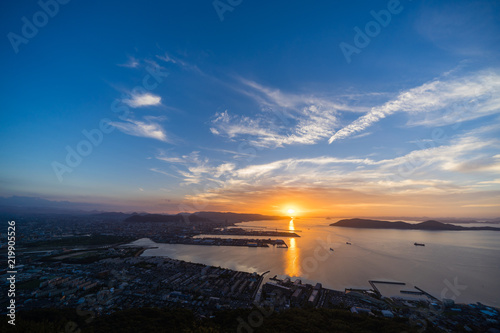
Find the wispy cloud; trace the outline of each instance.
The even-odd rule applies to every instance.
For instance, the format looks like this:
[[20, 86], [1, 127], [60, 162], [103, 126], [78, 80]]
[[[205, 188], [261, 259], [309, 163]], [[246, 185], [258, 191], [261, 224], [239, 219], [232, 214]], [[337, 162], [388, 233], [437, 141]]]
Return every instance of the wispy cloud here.
[[313, 106], [342, 111], [361, 112], [365, 112], [369, 110], [368, 108], [361, 106], [352, 106], [342, 101], [340, 97], [333, 97], [327, 98], [310, 94], [299, 94], [285, 93], [279, 89], [267, 87], [253, 81], [238, 77], [238, 80], [245, 86], [242, 88], [235, 88], [239, 91], [253, 98], [261, 104], [270, 107], [279, 107], [287, 109], [295, 109], [299, 111], [308, 106]]
[[213, 134], [226, 137], [232, 140], [239, 138], [247, 139], [252, 146], [259, 147], [274, 148], [289, 145], [312, 145], [329, 138], [339, 126], [338, 116], [340, 112], [366, 112], [370, 110], [367, 106], [352, 105], [352, 96], [319, 96], [314, 94], [288, 93], [278, 89], [265, 86], [254, 81], [236, 76], [236, 82], [230, 88], [252, 99], [258, 106], [254, 116], [239, 115], [232, 111], [226, 110], [215, 114], [210, 129]]
[[194, 151], [189, 154], [178, 156], [168, 156], [163, 153], [155, 157], [158, 159], [169, 164], [170, 164], [171, 169], [182, 177], [185, 184], [197, 184], [204, 181], [220, 183], [221, 181], [219, 178], [231, 173], [235, 168], [235, 164], [228, 162], [223, 163], [215, 166], [210, 164], [208, 158], [202, 158], [199, 151]]
[[249, 158], [255, 157], [255, 153], [253, 154], [248, 152], [240, 151], [236, 151], [227, 149], [211, 148], [204, 147], [200, 147], [200, 149], [206, 150], [209, 151], [213, 151], [231, 155], [234, 159], [247, 158], [251, 157]]
[[144, 121], [129, 119], [124, 122], [111, 122], [110, 124], [126, 134], [139, 137], [151, 138], [165, 142], [169, 142], [166, 132], [161, 125], [157, 121], [161, 118], [155, 117], [146, 117]]
[[470, 120], [500, 112], [500, 75], [495, 71], [491, 70], [477, 73], [468, 76], [456, 78], [445, 77], [427, 83], [399, 94], [396, 99], [390, 101], [380, 106], [374, 107], [366, 114], [359, 118], [349, 125], [339, 130], [329, 138], [329, 143], [349, 137], [364, 130], [380, 120], [396, 112], [408, 112], [412, 118], [407, 124], [411, 126], [419, 125], [436, 126]]
[[118, 64], [118, 66], [130, 68], [135, 68], [139, 67], [140, 63], [135, 57], [129, 57], [127, 62], [123, 64]]
[[136, 108], [148, 106], [154, 106], [161, 105], [161, 97], [150, 93], [145, 93], [141, 94], [131, 94], [129, 98], [122, 99], [122, 102], [133, 108]]
[[335, 114], [335, 110], [321, 110], [316, 106], [312, 105], [291, 116], [283, 116], [283, 114], [260, 114], [258, 117], [252, 118], [244, 116], [230, 115], [227, 110], [220, 113], [216, 113], [212, 122], [211, 132], [216, 135], [224, 136], [233, 139], [243, 136], [248, 137], [251, 145], [259, 147], [267, 147], [272, 148], [296, 144], [314, 144], [321, 140], [330, 136], [334, 127], [337, 126], [337, 118]]
[[166, 52], [162, 55], [156, 55], [156, 58], [167, 63], [171, 63], [179, 66], [186, 70], [192, 71], [199, 74], [204, 75], [205, 75], [200, 69], [199, 67], [181, 59], [182, 58], [175, 57]]
[[461, 207], [470, 207], [481, 208], [496, 207], [500, 207], [500, 204], [470, 204], [466, 205], [462, 205]]
[[[191, 200], [205, 200], [211, 202], [224, 202], [241, 200], [256, 201], [271, 193], [277, 196], [294, 191], [311, 192], [311, 196], [322, 194], [324, 198], [337, 198], [338, 202], [344, 202], [341, 195], [356, 197], [362, 202], [367, 202], [366, 207], [387, 206], [385, 201], [373, 198], [391, 198], [391, 204], [398, 206], [406, 206], [411, 197], [413, 207], [420, 206], [432, 196], [438, 196], [451, 204], [467, 198], [473, 198], [479, 186], [486, 187], [492, 196], [498, 187], [498, 181], [500, 156], [496, 153], [500, 147], [500, 140], [487, 137], [489, 126], [485, 126], [485, 130], [476, 129], [451, 139], [445, 144], [418, 149], [391, 158], [379, 159], [360, 157], [344, 157], [322, 156], [306, 158], [289, 158], [272, 161], [266, 163], [238, 166], [230, 162], [214, 163], [196, 154], [194, 159], [189, 155], [183, 156], [182, 163], [183, 169], [177, 171], [186, 184], [197, 184], [205, 190], [186, 196]], [[396, 195], [406, 199], [401, 202], [394, 202], [395, 198], [390, 195]], [[476, 175], [474, 180], [462, 176], [467, 173]], [[480, 204], [484, 204], [484, 199], [476, 198]], [[180, 162], [169, 158], [169, 162]], [[475, 136], [484, 133], [485, 137]], [[362, 198], [373, 201], [361, 201]]]
[[150, 168], [150, 172], [151, 171], [165, 175], [171, 177], [175, 178], [179, 178], [178, 176], [171, 173], [169, 173], [165, 171], [161, 170], [157, 168]]

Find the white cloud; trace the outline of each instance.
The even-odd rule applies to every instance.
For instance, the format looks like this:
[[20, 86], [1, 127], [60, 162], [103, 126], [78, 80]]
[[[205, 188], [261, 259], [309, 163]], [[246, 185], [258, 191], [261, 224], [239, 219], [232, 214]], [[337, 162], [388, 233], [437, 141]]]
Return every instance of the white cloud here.
[[[278, 188], [286, 192], [286, 189], [323, 189], [327, 192], [332, 191], [354, 191], [373, 197], [391, 195], [440, 195], [444, 196], [469, 194], [477, 192], [478, 187], [497, 188], [500, 162], [500, 156], [496, 153], [500, 147], [500, 140], [486, 137], [491, 127], [487, 125], [451, 139], [447, 144], [432, 142], [423, 142], [414, 150], [392, 158], [382, 159], [351, 157], [339, 158], [331, 156], [321, 156], [309, 158], [289, 158], [272, 161], [267, 163], [238, 166], [232, 163], [213, 164], [206, 159], [196, 159], [193, 164], [185, 163], [186, 169], [179, 172], [185, 183], [208, 184], [212, 182], [215, 186], [188, 197], [193, 198], [216, 200], [239, 196], [247, 197]], [[471, 173], [475, 175], [474, 180], [463, 175]]]
[[167, 53], [163, 54], [165, 55], [157, 55], [156, 57], [161, 60], [165, 62], [174, 64], [180, 66], [185, 69], [196, 73], [202, 75], [206, 76], [205, 75], [197, 66], [190, 63], [179, 58], [175, 57], [172, 56]]
[[210, 181], [218, 183], [221, 182], [220, 178], [231, 173], [235, 166], [233, 163], [223, 163], [216, 166], [212, 166], [207, 158], [200, 158], [198, 151], [194, 151], [189, 154], [181, 156], [183, 157], [166, 156], [163, 154], [156, 157], [159, 160], [172, 164], [177, 164], [177, 166], [171, 166], [173, 170], [183, 177], [184, 182], [188, 184], [195, 184], [204, 181]]
[[148, 106], [153, 106], [160, 105], [161, 103], [161, 97], [154, 95], [150, 93], [145, 93], [141, 94], [133, 94], [129, 97], [131, 98], [123, 99], [122, 102], [133, 108], [143, 107]]
[[466, 205], [462, 205], [461, 207], [468, 207], [481, 208], [496, 207], [500, 207], [500, 204], [470, 204]]
[[111, 122], [110, 124], [126, 134], [134, 136], [150, 138], [162, 141], [167, 142], [169, 141], [165, 131], [161, 125], [154, 121], [159, 118], [151, 117], [146, 117], [145, 121], [141, 121], [129, 119], [125, 122]]
[[412, 118], [407, 125], [416, 125], [437, 126], [470, 120], [500, 112], [500, 75], [494, 71], [483, 71], [469, 76], [458, 78], [445, 77], [422, 85], [399, 94], [397, 98], [377, 107], [373, 107], [370, 112], [359, 118], [349, 125], [339, 130], [329, 140], [329, 144], [336, 140], [346, 138], [367, 128], [376, 122], [396, 112], [407, 112]]
[[[236, 76], [238, 83], [231, 87], [235, 90], [249, 97], [259, 104], [260, 110], [253, 116], [235, 115], [227, 111], [215, 113], [210, 130], [214, 135], [224, 136], [231, 139], [246, 138], [252, 146], [271, 148], [282, 147], [286, 145], [311, 145], [330, 137], [339, 125], [337, 116], [340, 111], [355, 112], [366, 112], [371, 110], [364, 106], [351, 105], [345, 102], [346, 98], [352, 102], [352, 96], [327, 97], [310, 94], [293, 94], [284, 92], [278, 89], [270, 88], [255, 82]], [[367, 93], [365, 97], [373, 95]]]
[[494, 180], [488, 181], [484, 181], [477, 183], [480, 184], [493, 185], [500, 184], [500, 179], [496, 179]]
[[168, 53], [165, 53], [163, 56], [159, 55], [155, 56], [159, 59], [166, 62], [170, 62], [175, 64], [178, 62], [170, 56], [169, 57]]
[[340, 99], [327, 98], [304, 94], [293, 94], [285, 93], [278, 89], [269, 88], [250, 80], [242, 78], [238, 78], [240, 82], [244, 84], [248, 88], [252, 88], [250, 90], [238, 88], [237, 90], [255, 99], [259, 103], [266, 106], [274, 108], [279, 107], [287, 109], [294, 109], [299, 111], [305, 107], [313, 105], [319, 107], [336, 110], [356, 112], [365, 112], [369, 110], [368, 108], [360, 106], [353, 106], [341, 101]]
[[172, 163], [183, 163], [185, 162], [184, 159], [178, 157], [174, 157], [158, 156], [156, 158], [165, 162]]
[[162, 170], [160, 170], [156, 168], [152, 168], [148, 170], [165, 175], [170, 177], [179, 178], [178, 176], [172, 174]]
[[274, 148], [286, 145], [301, 144], [314, 144], [321, 140], [330, 136], [332, 132], [331, 129], [337, 125], [337, 120], [334, 110], [321, 110], [317, 107], [312, 105], [303, 109], [296, 115], [281, 120], [279, 115], [265, 115], [261, 114], [260, 117], [254, 118], [243, 116], [232, 116], [226, 111], [216, 114], [212, 122], [211, 132], [216, 135], [226, 136], [231, 139], [242, 136], [249, 137], [250, 144], [254, 146]]
[[126, 63], [122, 64], [118, 64], [118, 66], [130, 68], [135, 68], [139, 67], [140, 63], [137, 59], [133, 57], [129, 57], [128, 61]]

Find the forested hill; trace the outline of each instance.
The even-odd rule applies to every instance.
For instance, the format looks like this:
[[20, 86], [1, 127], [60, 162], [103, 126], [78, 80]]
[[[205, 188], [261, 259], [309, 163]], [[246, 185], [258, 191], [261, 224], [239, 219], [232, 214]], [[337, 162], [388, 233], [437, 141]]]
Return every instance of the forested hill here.
[[438, 231], [440, 230], [444, 231], [448, 230], [452, 231], [473, 230], [485, 230], [500, 231], [500, 228], [490, 227], [485, 226], [479, 227], [465, 227], [449, 224], [448, 224], [433, 220], [429, 220], [424, 222], [414, 224], [401, 221], [394, 222], [375, 220], [354, 218], [352, 219], [344, 219], [334, 223], [330, 224], [330, 226], [340, 227], [359, 228], [382, 229], [390, 229], [413, 230], [434, 230]]

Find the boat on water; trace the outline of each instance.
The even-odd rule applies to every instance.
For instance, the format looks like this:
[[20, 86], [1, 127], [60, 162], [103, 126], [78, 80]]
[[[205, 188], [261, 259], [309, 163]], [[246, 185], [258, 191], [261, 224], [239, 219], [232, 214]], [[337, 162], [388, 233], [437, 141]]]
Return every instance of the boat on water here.
[[417, 246], [425, 246], [425, 244], [421, 243], [419, 243], [415, 242], [414, 245]]
[[335, 250], [331, 248], [330, 247], [330, 251], [334, 252], [333, 251]]
[[346, 242], [347, 245], [351, 245], [351, 243], [350, 242]]

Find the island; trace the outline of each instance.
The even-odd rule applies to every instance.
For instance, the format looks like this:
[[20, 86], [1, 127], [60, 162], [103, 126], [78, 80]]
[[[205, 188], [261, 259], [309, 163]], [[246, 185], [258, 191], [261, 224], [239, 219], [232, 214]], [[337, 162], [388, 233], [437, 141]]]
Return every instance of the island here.
[[430, 220], [415, 224], [399, 221], [394, 222], [377, 220], [354, 218], [352, 219], [343, 219], [329, 225], [331, 226], [340, 227], [357, 228], [384, 229], [418, 230], [445, 231], [454, 231], [477, 230], [500, 231], [500, 228], [486, 226], [476, 227], [464, 227], [440, 222], [434, 220]]

